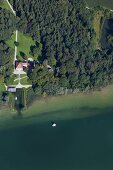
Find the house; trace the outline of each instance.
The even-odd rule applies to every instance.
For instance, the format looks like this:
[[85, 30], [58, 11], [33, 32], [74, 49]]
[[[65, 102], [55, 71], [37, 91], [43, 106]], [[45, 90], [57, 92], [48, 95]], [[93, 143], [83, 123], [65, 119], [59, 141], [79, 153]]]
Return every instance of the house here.
[[15, 67], [17, 71], [23, 71], [25, 68], [32, 67], [30, 68], [34, 67], [34, 62], [30, 61], [26, 62], [28, 61], [20, 62], [22, 61], [16, 61], [15, 63]]
[[23, 68], [27, 68], [29, 65], [29, 63], [28, 62], [24, 62], [16, 61], [15, 64], [16, 70], [19, 71], [23, 71], [25, 69]]
[[12, 92], [16, 92], [16, 87], [12, 86], [8, 86], [7, 89], [7, 91]]

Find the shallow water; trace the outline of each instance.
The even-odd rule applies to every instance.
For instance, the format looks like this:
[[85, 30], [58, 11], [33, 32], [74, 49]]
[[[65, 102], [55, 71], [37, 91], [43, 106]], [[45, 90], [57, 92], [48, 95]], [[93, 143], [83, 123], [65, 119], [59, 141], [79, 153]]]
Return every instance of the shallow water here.
[[[0, 169], [3, 170], [76, 170], [113, 170], [113, 87], [102, 93], [97, 93], [93, 95], [73, 95], [57, 98], [49, 98], [49, 100], [43, 101], [39, 101], [33, 104], [31, 108], [28, 109], [27, 113], [23, 113], [29, 115], [19, 119], [13, 119], [8, 122], [8, 120], [5, 128], [0, 130]], [[51, 122], [52, 120], [56, 122], [57, 126], [55, 128], [51, 127]]]

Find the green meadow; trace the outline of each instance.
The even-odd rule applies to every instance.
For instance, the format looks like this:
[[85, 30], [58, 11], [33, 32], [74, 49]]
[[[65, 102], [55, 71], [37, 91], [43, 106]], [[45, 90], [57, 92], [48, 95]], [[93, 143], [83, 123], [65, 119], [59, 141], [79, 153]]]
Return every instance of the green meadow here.
[[[30, 53], [30, 47], [35, 45], [35, 43], [30, 36], [26, 35], [22, 34], [24, 33], [18, 32], [18, 42], [19, 44], [17, 50], [17, 54], [18, 56], [22, 56], [23, 52], [28, 58], [30, 56], [29, 51]], [[7, 43], [10, 47], [14, 49], [15, 47], [15, 43], [14, 45], [15, 39], [15, 32], [11, 37], [7, 42]]]
[[113, 9], [113, 0], [86, 0], [88, 6], [91, 7], [98, 6], [102, 6], [108, 8]]

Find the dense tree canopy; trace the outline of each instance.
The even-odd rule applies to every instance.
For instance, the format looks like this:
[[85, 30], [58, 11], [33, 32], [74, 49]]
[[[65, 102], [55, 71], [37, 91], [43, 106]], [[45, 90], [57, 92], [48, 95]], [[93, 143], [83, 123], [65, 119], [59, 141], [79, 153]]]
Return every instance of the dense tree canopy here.
[[7, 10], [0, 8], [0, 42], [2, 40], [6, 40], [11, 37], [12, 32], [15, 30], [16, 26], [16, 22], [15, 18], [11, 12]]
[[[13, 2], [13, 6], [17, 14], [16, 24], [13, 15], [6, 11], [7, 10], [0, 9], [0, 18], [1, 22], [0, 27], [0, 39], [4, 41], [10, 37], [16, 25], [17, 29], [20, 31], [25, 33], [23, 34], [30, 34], [33, 39], [35, 40], [37, 45], [31, 49], [31, 55], [33, 55], [36, 62], [36, 65], [34, 69], [28, 71], [29, 81], [33, 84], [33, 88], [35, 92], [39, 93], [43, 93], [52, 94], [58, 93], [60, 88], [77, 89], [81, 90], [98, 88], [112, 82], [113, 80], [113, 51], [108, 49], [104, 49], [100, 50], [95, 48], [94, 44], [95, 34], [92, 22], [94, 15], [94, 10], [88, 10], [84, 1], [82, 0], [20, 0], [12, 1]], [[3, 50], [2, 43], [0, 49]], [[2, 57], [1, 60], [2, 63]]]

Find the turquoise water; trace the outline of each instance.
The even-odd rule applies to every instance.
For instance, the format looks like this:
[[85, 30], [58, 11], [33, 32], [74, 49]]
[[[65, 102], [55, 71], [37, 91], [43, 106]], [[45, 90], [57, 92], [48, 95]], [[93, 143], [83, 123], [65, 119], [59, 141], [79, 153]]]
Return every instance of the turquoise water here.
[[[87, 118], [64, 120], [56, 119], [57, 127], [52, 129], [50, 121], [53, 120], [54, 116], [52, 117], [50, 113], [45, 114], [50, 118], [45, 121], [41, 121], [45, 115], [40, 115], [40, 118], [31, 119], [31, 123], [25, 125], [21, 127], [18, 126], [14, 128], [4, 129], [0, 130], [0, 170], [113, 170], [113, 107], [110, 107], [102, 109], [95, 109], [81, 108], [81, 112], [87, 111], [88, 112], [96, 112], [102, 114]], [[77, 110], [71, 110], [71, 109], [67, 112], [74, 112]], [[16, 120], [13, 120], [15, 123], [16, 125]], [[60, 112], [57, 114], [63, 114]]]

